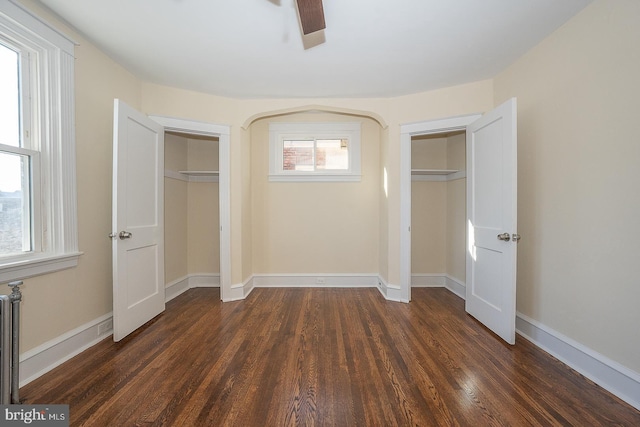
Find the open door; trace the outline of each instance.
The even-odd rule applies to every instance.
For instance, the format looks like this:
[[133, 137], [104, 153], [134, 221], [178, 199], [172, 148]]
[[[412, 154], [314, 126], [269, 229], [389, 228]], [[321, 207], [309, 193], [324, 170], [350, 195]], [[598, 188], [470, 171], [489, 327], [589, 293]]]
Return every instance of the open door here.
[[492, 111], [487, 113], [467, 127], [467, 202], [466, 311], [511, 345], [515, 343], [516, 297], [516, 263], [518, 234], [517, 229], [517, 164], [516, 99], [511, 99]]
[[113, 307], [114, 341], [120, 340], [165, 310], [164, 247], [163, 233], [164, 219], [164, 127], [117, 99], [114, 102], [113, 184], [112, 242], [113, 256]]

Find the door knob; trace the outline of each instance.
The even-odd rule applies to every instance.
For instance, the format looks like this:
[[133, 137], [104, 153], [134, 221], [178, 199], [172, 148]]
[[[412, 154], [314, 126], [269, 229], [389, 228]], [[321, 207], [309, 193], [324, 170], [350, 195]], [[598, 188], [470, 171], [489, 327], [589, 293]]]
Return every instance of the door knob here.
[[132, 237], [132, 233], [124, 231], [121, 231], [118, 235], [118, 237], [122, 240], [127, 239]]
[[503, 241], [507, 242], [511, 240], [511, 236], [510, 234], [505, 232], [506, 233], [498, 234], [497, 237], [498, 239]]
[[513, 234], [512, 235], [512, 239], [514, 242], [518, 242], [521, 238], [521, 236], [519, 234], [515, 233]]

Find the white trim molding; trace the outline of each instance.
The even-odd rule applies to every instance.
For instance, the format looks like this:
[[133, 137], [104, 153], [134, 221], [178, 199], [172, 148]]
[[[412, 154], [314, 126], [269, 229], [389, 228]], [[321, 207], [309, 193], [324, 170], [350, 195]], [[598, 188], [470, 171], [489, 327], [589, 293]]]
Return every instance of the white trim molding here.
[[[527, 340], [619, 398], [640, 411], [640, 374], [606, 357], [586, 346], [517, 311], [516, 318], [516, 333]], [[461, 292], [455, 292], [455, 286], [465, 286], [460, 282], [456, 285], [449, 284], [445, 287], [463, 299], [465, 298], [464, 287]], [[446, 275], [446, 281], [458, 281]]]
[[32, 206], [34, 245], [27, 253], [14, 257], [7, 257], [0, 261], [1, 281], [11, 281], [75, 267], [81, 254], [78, 247], [75, 124], [74, 54], [75, 42], [34, 14], [18, 2], [2, 1], [0, 5], [0, 35], [29, 57], [31, 78], [21, 80], [21, 90], [28, 91], [29, 111], [21, 111], [31, 126], [26, 128], [33, 137], [24, 139], [29, 142], [24, 148], [38, 152], [37, 170], [34, 174]]
[[412, 180], [411, 169], [411, 136], [435, 134], [458, 130], [466, 130], [467, 126], [479, 118], [482, 114], [473, 114], [405, 124], [400, 126], [400, 228], [399, 232], [400, 240], [400, 286], [404, 294], [409, 295], [406, 299], [410, 300], [411, 286], [411, 184]]
[[231, 127], [227, 125], [216, 124], [171, 117], [150, 115], [149, 117], [164, 127], [166, 131], [172, 131], [184, 133], [218, 137], [219, 143], [219, 169], [218, 173], [219, 191], [220, 250], [220, 277], [221, 299], [225, 301], [230, 300], [228, 294], [233, 293], [231, 281], [231, 222], [230, 169], [231, 165], [230, 152], [230, 141]]
[[631, 370], [537, 321], [521, 313], [517, 313], [516, 320], [516, 331], [521, 336], [575, 370], [637, 409], [640, 410], [640, 374]]
[[227, 302], [243, 300], [249, 295], [254, 288], [253, 276], [251, 276], [242, 283], [234, 284], [231, 287], [231, 289], [227, 296], [223, 297], [223, 302]]
[[42, 344], [20, 355], [20, 388], [36, 379], [80, 353], [112, 335], [113, 331], [113, 318], [111, 312]]
[[410, 300], [403, 296], [403, 291], [399, 285], [392, 284], [388, 283], [385, 279], [378, 275], [378, 288], [386, 300], [397, 302], [408, 303]]
[[411, 279], [411, 287], [446, 287], [446, 281], [445, 274], [412, 274]]
[[326, 274], [318, 273], [316, 274], [257, 274], [253, 275], [253, 283], [254, 287], [294, 287], [298, 288], [319, 287], [352, 288], [377, 287], [378, 283], [378, 274]]
[[220, 275], [215, 273], [200, 273], [198, 274], [192, 274], [184, 276], [169, 283], [165, 287], [165, 302], [168, 302], [188, 290], [193, 288], [212, 287], [220, 287]]
[[444, 287], [464, 300], [465, 299], [466, 285], [463, 281], [447, 274], [441, 273], [443, 274], [413, 274], [411, 277], [411, 287]]

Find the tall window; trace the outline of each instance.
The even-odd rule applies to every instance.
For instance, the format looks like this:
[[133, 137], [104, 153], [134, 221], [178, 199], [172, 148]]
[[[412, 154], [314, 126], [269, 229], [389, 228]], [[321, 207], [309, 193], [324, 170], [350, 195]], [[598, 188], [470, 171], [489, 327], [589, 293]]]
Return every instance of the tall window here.
[[270, 173], [269, 177], [271, 181], [359, 181], [361, 177], [360, 172], [360, 123], [343, 123], [271, 123], [270, 128]]
[[77, 265], [77, 245], [73, 87], [73, 42], [15, 3], [5, 1], [0, 3], [0, 282], [32, 276]]
[[28, 53], [4, 40], [0, 39], [0, 112], [0, 257], [29, 253], [39, 248], [38, 233], [34, 231], [37, 214], [33, 196], [39, 193], [39, 152], [30, 148], [30, 129], [29, 125], [31, 113], [29, 97], [21, 87], [29, 87], [29, 66]]

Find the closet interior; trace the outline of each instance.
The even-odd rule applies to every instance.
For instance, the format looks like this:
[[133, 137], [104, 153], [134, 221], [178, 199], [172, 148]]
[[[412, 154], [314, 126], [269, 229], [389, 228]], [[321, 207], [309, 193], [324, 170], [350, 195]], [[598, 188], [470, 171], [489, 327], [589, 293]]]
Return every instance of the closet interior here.
[[464, 292], [465, 275], [466, 215], [466, 135], [464, 131], [415, 136], [411, 139], [411, 176], [411, 264], [412, 286], [446, 286], [457, 292]]
[[219, 286], [220, 276], [219, 173], [218, 175], [219, 142], [217, 138], [167, 132], [165, 136], [165, 281], [167, 288], [184, 280], [189, 287], [200, 286]]

